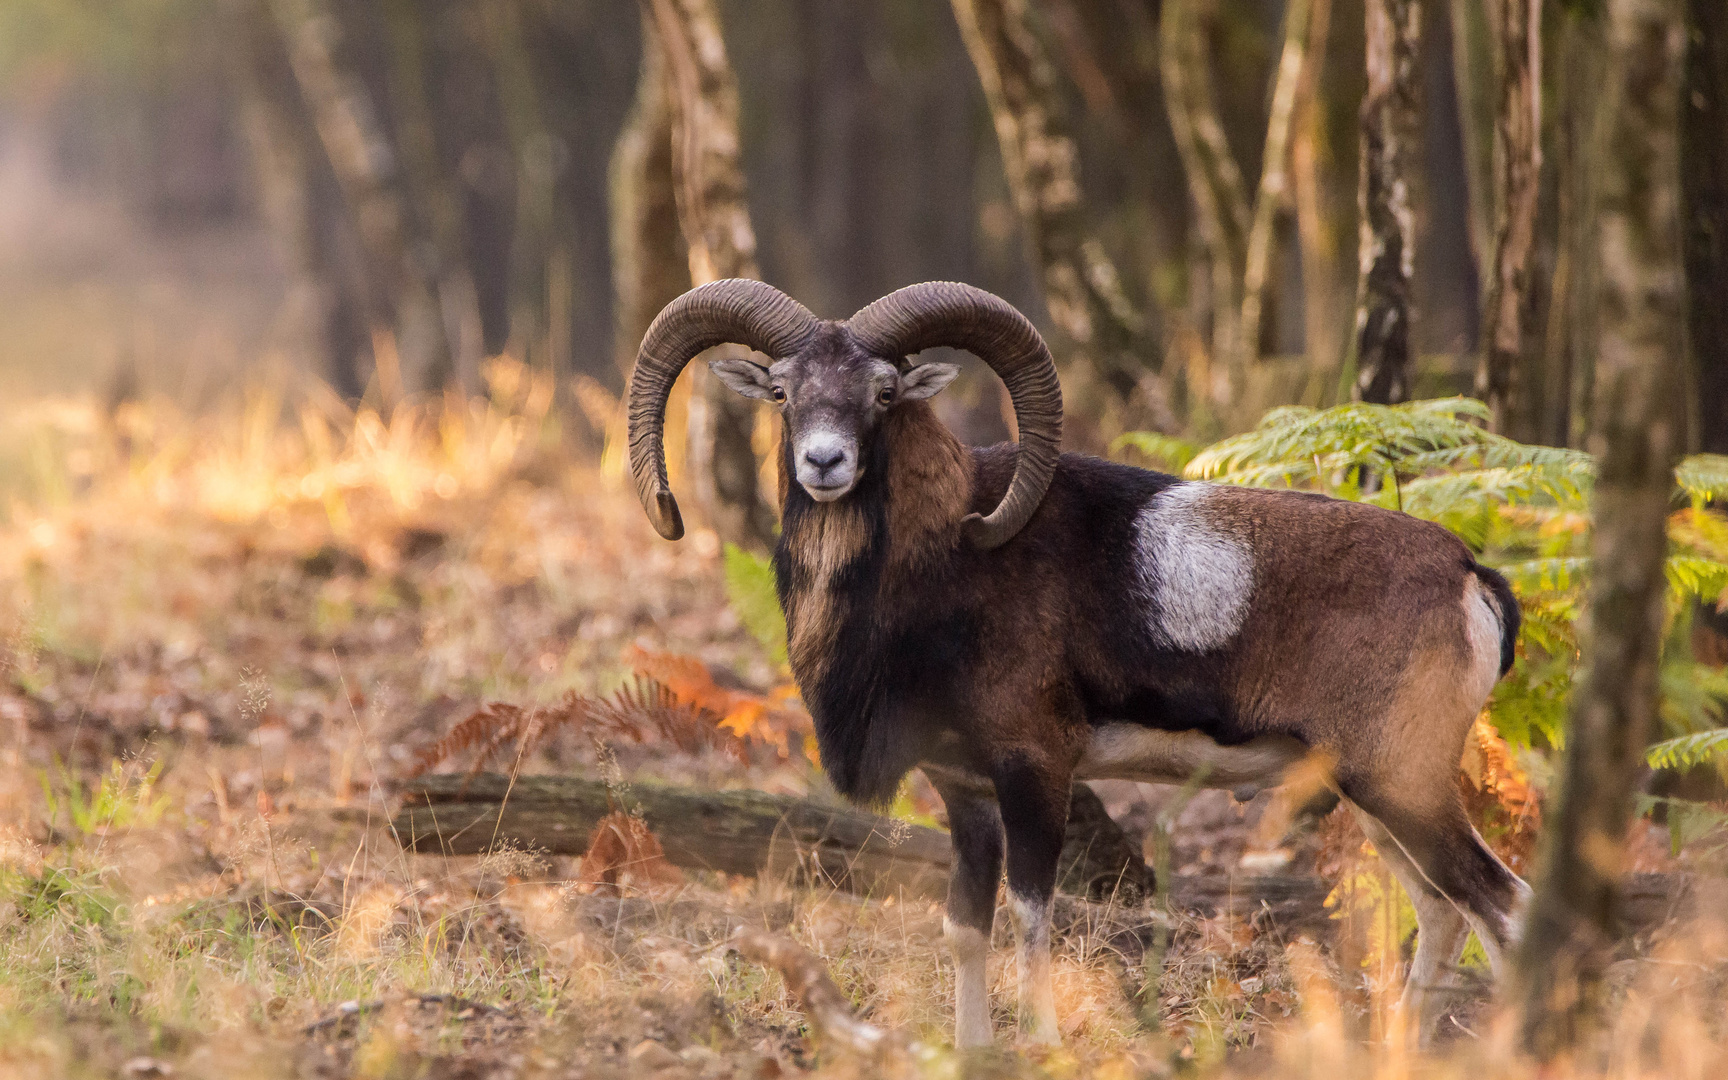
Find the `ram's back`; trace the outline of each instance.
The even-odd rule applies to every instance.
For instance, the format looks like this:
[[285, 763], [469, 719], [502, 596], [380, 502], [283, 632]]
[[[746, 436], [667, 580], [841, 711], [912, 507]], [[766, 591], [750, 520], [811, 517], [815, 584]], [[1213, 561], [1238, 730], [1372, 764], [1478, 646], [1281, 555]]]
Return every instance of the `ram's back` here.
[[[1188, 482], [1163, 474], [1073, 454], [1064, 455], [1042, 506], [1021, 535], [985, 559], [1029, 601], [1012, 634], [1038, 633], [1057, 646], [1094, 723], [1128, 721], [1169, 730], [1201, 730], [1226, 743], [1272, 732], [1303, 734], [1338, 724], [1357, 725], [1380, 713], [1408, 680], [1416, 657], [1439, 650], [1471, 662], [1467, 594], [1477, 565], [1465, 545], [1441, 527], [1400, 513], [1314, 494]], [[1011, 445], [977, 450], [976, 504], [993, 505], [1013, 468]]]

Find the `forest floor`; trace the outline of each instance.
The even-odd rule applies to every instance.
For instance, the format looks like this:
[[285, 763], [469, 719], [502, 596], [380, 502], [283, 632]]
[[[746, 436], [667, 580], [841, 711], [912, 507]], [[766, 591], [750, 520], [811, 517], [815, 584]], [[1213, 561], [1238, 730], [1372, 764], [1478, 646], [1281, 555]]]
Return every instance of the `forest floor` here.
[[[1055, 967], [1065, 1047], [956, 1058], [946, 1046], [952, 985], [938, 904], [902, 896], [864, 897], [796, 882], [695, 872], [623, 889], [575, 885], [578, 860], [514, 850], [474, 858], [405, 854], [389, 826], [400, 787], [432, 743], [488, 701], [535, 706], [625, 685], [632, 651], [691, 658], [740, 693], [769, 695], [785, 676], [728, 602], [720, 543], [701, 529], [679, 545], [657, 540], [595, 432], [557, 431], [549, 383], [506, 363], [491, 368], [492, 398], [400, 408], [392, 419], [285, 409], [263, 394], [222, 418], [190, 419], [160, 404], [107, 411], [79, 398], [30, 400], [0, 418], [0, 655], [0, 1076], [462, 1077], [870, 1075], [877, 1069], [820, 1042], [779, 974], [749, 963], [726, 944], [740, 926], [771, 930], [811, 949], [861, 1016], [918, 1043], [900, 1067], [926, 1075], [1163, 1076], [1217, 1068], [1234, 1075], [1462, 1075], [1500, 1058], [1484, 973], [1468, 969], [1444, 1063], [1421, 1064], [1391, 1032], [1397, 963], [1409, 937], [1385, 878], [1328, 828], [1255, 855], [1262, 802], [1241, 808], [1222, 795], [1109, 787], [1105, 800], [1133, 832], [1169, 826], [1168, 868], [1179, 874], [1231, 873], [1259, 857], [1304, 874], [1329, 840], [1332, 875], [1356, 881], [1356, 945], [1341, 947], [1325, 916], [1299, 930], [1257, 918], [1156, 917], [1146, 909], [1064, 900]], [[1728, 992], [1728, 933], [1679, 923], [1649, 932], [1616, 971], [1619, 1075], [1721, 1076]], [[758, 739], [742, 753], [684, 752], [655, 740], [604, 744], [567, 730], [512, 763], [518, 769], [833, 797], [794, 739], [785, 753]], [[998, 1032], [1011, 1045], [1013, 968], [1003, 919], [990, 970]], [[908, 813], [940, 814], [913, 796]]]

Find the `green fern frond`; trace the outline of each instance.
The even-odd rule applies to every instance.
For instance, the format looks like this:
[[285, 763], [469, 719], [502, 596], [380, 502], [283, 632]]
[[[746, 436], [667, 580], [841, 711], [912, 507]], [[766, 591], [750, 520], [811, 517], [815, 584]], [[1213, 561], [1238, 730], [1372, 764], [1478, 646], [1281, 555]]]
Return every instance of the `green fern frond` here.
[[[1226, 473], [1209, 477], [1215, 482], [1248, 487], [1300, 487], [1314, 483], [1322, 473], [1334, 471], [1325, 469], [1323, 463], [1292, 461], [1238, 466]], [[1192, 465], [1184, 474], [1192, 478]]]
[[787, 664], [787, 632], [783, 613], [780, 607], [773, 568], [768, 559], [753, 554], [728, 542], [723, 553], [726, 587], [730, 604], [744, 626], [763, 646], [777, 665]]
[[[1471, 396], [1453, 396], [1441, 398], [1420, 399], [1392, 407], [1420, 416], [1430, 416], [1450, 422], [1463, 415], [1487, 424], [1492, 418], [1492, 411], [1485, 401]], [[1480, 432], [1481, 428], [1471, 425]]]
[[1728, 563], [1700, 556], [1683, 555], [1670, 557], [1666, 563], [1666, 571], [1669, 584], [1673, 591], [1681, 596], [1692, 596], [1706, 602], [1716, 602], [1728, 586]]
[[1524, 616], [1522, 621], [1520, 639], [1527, 646], [1533, 646], [1549, 656], [1575, 657], [1578, 651], [1577, 628], [1579, 601], [1576, 591], [1520, 598]]
[[1496, 567], [1510, 582], [1521, 597], [1544, 593], [1565, 592], [1583, 581], [1591, 561], [1588, 557], [1569, 556], [1529, 560]]
[[1126, 432], [1111, 442], [1110, 447], [1111, 453], [1118, 453], [1125, 448], [1131, 448], [1146, 456], [1162, 463], [1179, 474], [1200, 451], [1199, 445], [1189, 441], [1157, 432], [1143, 431]]
[[1518, 657], [1513, 669], [1496, 687], [1489, 708], [1490, 720], [1502, 737], [1515, 746], [1529, 747], [1539, 739], [1555, 749], [1563, 745], [1574, 667], [1573, 658], [1563, 655], [1542, 656], [1527, 653]]
[[[1404, 512], [1449, 526], [1451, 521], [1480, 515], [1487, 508], [1511, 504], [1542, 503], [1579, 509], [1585, 508], [1593, 472], [1576, 462], [1557, 461], [1481, 469], [1419, 477], [1402, 483], [1397, 494]], [[1375, 500], [1386, 505], [1389, 494], [1384, 492]]]
[[1496, 435], [1485, 435], [1482, 441], [1414, 453], [1401, 459], [1398, 466], [1401, 473], [1415, 475], [1445, 470], [1506, 468], [1531, 465], [1541, 471], [1575, 477], [1593, 477], [1595, 460], [1582, 451], [1521, 443]]
[[1661, 741], [1651, 746], [1646, 750], [1646, 759], [1650, 767], [1680, 769], [1714, 761], [1728, 753], [1728, 728], [1719, 728]]
[[[1584, 583], [1592, 560], [1584, 556], [1561, 556], [1521, 561], [1496, 567], [1511, 583], [1520, 596], [1567, 591]], [[1675, 555], [1666, 559], [1665, 570], [1671, 588], [1678, 597], [1695, 597], [1706, 602], [1715, 602], [1728, 587], [1728, 563], [1691, 555]]]
[[1660, 715], [1665, 732], [1679, 736], [1720, 728], [1728, 723], [1728, 670], [1694, 660], [1682, 650], [1668, 650], [1659, 669], [1660, 691]]
[[1470, 420], [1486, 416], [1484, 404], [1471, 398], [1443, 398], [1387, 406], [1355, 403], [1322, 410], [1290, 405], [1269, 411], [1254, 431], [1231, 437], [1204, 449], [1189, 464], [1185, 474], [1194, 479], [1229, 479], [1249, 466], [1320, 461], [1333, 468], [1355, 465], [1382, 470], [1414, 454], [1479, 443], [1495, 438]]
[[1700, 454], [1686, 457], [1677, 468], [1675, 474], [1677, 483], [1688, 495], [1697, 500], [1728, 499], [1728, 455], [1712, 454]]

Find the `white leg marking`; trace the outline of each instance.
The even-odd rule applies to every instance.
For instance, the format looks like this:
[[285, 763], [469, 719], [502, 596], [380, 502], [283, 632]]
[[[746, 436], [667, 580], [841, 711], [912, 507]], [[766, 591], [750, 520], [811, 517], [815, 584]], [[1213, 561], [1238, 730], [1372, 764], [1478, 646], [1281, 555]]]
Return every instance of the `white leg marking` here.
[[1178, 483], [1154, 496], [1136, 516], [1137, 560], [1143, 600], [1150, 603], [1148, 619], [1155, 638], [1167, 647], [1200, 652], [1223, 645], [1237, 633], [1245, 617], [1253, 584], [1253, 557], [1247, 541], [1214, 526], [1203, 507], [1216, 488], [1202, 483]]
[[974, 928], [957, 925], [944, 916], [943, 931], [948, 942], [956, 965], [955, 1046], [959, 1049], [991, 1045], [993, 1041], [993, 1027], [990, 1019], [987, 974], [988, 941], [983, 933]]
[[1009, 896], [1011, 916], [1017, 933], [1017, 953], [1019, 1008], [1019, 1024], [1032, 1043], [1054, 1045], [1060, 1041], [1053, 991], [1050, 942], [1050, 904], [1019, 896], [1011, 891]]

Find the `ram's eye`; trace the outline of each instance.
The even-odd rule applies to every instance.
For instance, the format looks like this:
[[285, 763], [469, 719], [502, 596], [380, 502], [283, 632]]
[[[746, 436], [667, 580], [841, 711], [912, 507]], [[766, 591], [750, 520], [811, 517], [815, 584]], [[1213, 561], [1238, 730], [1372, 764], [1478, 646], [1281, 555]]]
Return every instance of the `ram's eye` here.
[[771, 399], [777, 403], [784, 403], [787, 398], [784, 388], [780, 386], [773, 386], [770, 391]]
[[881, 405], [886, 406], [890, 405], [894, 402], [896, 395], [896, 391], [894, 387], [890, 386], [882, 389], [877, 396], [877, 400]]

